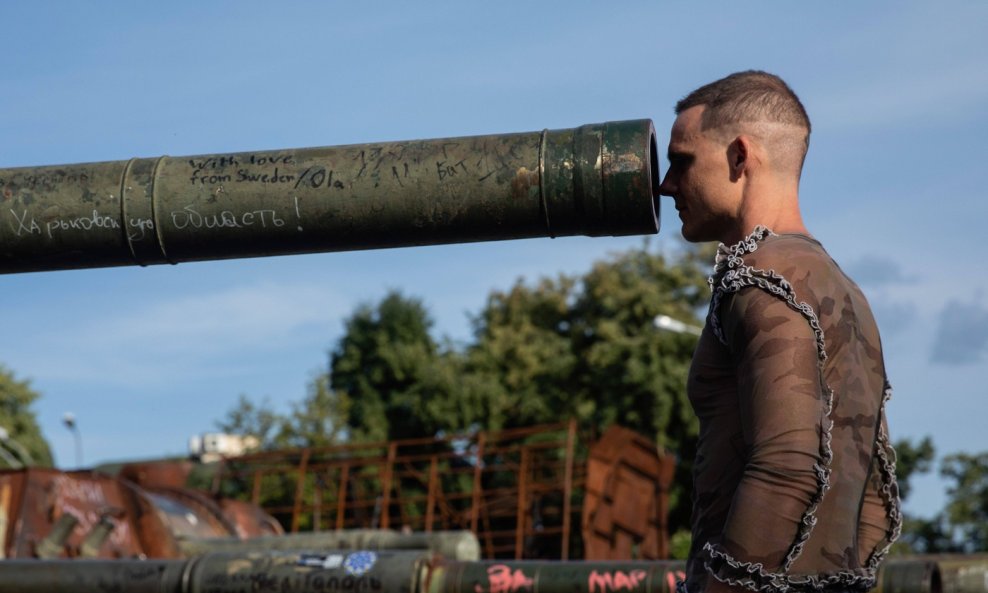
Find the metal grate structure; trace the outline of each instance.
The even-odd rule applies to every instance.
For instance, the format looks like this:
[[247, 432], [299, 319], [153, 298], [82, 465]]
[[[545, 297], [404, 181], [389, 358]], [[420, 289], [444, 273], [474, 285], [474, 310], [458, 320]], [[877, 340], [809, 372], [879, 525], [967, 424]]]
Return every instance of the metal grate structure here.
[[280, 520], [289, 532], [371, 528], [421, 532], [467, 529], [476, 533], [486, 559], [570, 558], [574, 516], [579, 522], [579, 503], [585, 479], [585, 450], [579, 455], [576, 421], [500, 431], [365, 444], [347, 444], [331, 447], [255, 453], [226, 460], [213, 482], [213, 493], [246, 497]]

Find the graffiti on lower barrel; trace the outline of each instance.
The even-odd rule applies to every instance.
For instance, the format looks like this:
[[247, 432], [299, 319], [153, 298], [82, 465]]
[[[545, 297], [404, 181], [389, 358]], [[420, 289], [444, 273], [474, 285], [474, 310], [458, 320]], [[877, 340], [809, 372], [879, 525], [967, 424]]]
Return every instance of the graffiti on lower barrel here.
[[487, 568], [488, 578], [488, 588], [486, 589], [479, 585], [475, 585], [475, 593], [518, 593], [525, 590], [532, 591], [533, 579], [525, 575], [521, 569], [512, 569], [510, 566], [502, 564], [495, 564]]
[[609, 593], [623, 591], [632, 591], [638, 589], [641, 584], [645, 582], [647, 574], [646, 570], [637, 570], [625, 571], [619, 570], [599, 572], [596, 570], [592, 570], [588, 579], [588, 589], [589, 593]]

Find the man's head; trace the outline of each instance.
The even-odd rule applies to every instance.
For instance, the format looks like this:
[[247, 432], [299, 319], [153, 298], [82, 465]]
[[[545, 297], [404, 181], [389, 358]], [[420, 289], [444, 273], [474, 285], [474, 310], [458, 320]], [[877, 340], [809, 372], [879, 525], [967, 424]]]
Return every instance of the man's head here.
[[[773, 208], [786, 215], [785, 208], [795, 208], [799, 179], [809, 140], [810, 121], [799, 99], [780, 77], [760, 71], [746, 71], [733, 74], [695, 90], [676, 104], [677, 119], [673, 126], [669, 147], [670, 167], [660, 189], [662, 193], [673, 197], [683, 222], [683, 236], [690, 241], [724, 240], [735, 237], [740, 228]], [[773, 220], [757, 220], [758, 224], [771, 224]]]

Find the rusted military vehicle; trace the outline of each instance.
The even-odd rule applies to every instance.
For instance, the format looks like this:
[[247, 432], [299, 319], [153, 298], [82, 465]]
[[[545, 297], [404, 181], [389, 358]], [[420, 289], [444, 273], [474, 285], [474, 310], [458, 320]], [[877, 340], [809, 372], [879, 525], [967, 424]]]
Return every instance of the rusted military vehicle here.
[[0, 552], [3, 558], [173, 558], [185, 556], [178, 544], [190, 538], [223, 538], [235, 540], [283, 534], [280, 524], [256, 506], [246, 502], [212, 497], [206, 493], [184, 487], [192, 464], [180, 461], [124, 465], [119, 475], [113, 476], [86, 470], [67, 472], [46, 468], [28, 468], [0, 471]]

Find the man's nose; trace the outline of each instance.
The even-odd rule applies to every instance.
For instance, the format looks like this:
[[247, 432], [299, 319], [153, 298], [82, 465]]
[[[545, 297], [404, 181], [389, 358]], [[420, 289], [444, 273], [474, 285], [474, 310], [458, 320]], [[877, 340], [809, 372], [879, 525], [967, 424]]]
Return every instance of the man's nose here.
[[674, 196], [676, 190], [675, 185], [670, 178], [669, 172], [667, 172], [664, 178], [659, 187], [659, 194], [663, 196], [675, 197]]

